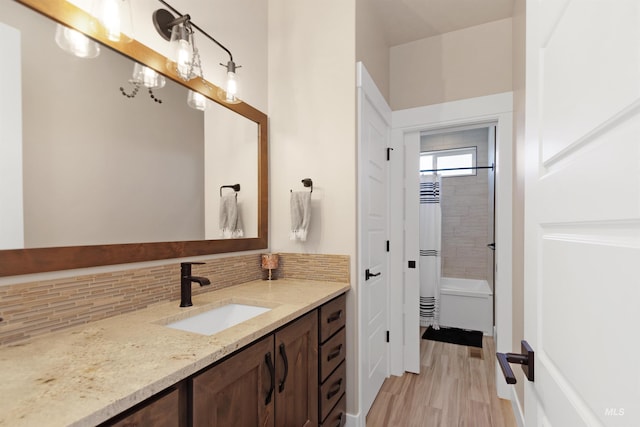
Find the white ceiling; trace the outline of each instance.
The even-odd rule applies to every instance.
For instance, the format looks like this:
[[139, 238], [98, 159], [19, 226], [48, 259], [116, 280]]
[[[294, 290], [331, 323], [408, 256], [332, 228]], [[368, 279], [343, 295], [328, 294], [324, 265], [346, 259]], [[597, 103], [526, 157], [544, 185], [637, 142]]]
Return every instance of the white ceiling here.
[[512, 16], [514, 0], [364, 0], [371, 2], [380, 20], [389, 47], [428, 37], [482, 24]]

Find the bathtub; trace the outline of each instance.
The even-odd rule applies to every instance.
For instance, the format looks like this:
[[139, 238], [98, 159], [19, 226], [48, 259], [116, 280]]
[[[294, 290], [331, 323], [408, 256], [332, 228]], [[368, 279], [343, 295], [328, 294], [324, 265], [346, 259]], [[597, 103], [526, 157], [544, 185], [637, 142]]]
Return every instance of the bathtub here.
[[487, 335], [493, 335], [493, 294], [486, 280], [481, 280], [454, 278], [442, 277], [440, 291], [441, 298], [440, 305], [440, 326], [451, 327], [480, 331]]

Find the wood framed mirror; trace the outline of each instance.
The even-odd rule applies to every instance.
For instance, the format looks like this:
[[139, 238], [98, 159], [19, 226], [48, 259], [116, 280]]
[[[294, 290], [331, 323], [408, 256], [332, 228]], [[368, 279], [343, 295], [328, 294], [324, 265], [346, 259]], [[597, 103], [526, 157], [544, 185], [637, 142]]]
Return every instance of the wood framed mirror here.
[[234, 239], [150, 241], [139, 242], [39, 247], [31, 247], [0, 250], [0, 277], [7, 276], [138, 262], [252, 250], [265, 249], [268, 245], [268, 142], [267, 117], [264, 113], [245, 103], [229, 104], [225, 103], [218, 93], [218, 87], [198, 78], [185, 83], [175, 74], [165, 68], [166, 58], [136, 41], [125, 43], [112, 42], [98, 34], [91, 23], [93, 18], [85, 12], [64, 0], [16, 0], [16, 2], [28, 7], [54, 21], [83, 32], [107, 47], [141, 64], [148, 66], [189, 89], [199, 92], [225, 109], [251, 121], [257, 125], [257, 157], [256, 161], [257, 177], [256, 189], [257, 193], [256, 201], [257, 231], [247, 238]]

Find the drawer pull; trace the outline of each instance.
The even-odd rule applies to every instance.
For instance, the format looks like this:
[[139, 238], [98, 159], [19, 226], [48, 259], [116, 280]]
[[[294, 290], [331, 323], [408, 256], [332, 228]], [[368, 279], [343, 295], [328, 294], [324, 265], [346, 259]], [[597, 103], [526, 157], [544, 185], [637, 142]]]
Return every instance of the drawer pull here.
[[331, 314], [327, 319], [327, 323], [331, 323], [335, 321], [340, 319], [342, 316], [342, 309], [339, 310]]
[[343, 427], [344, 425], [344, 412], [340, 412], [340, 413], [338, 420], [338, 424], [337, 422], [336, 427]]
[[280, 354], [284, 362], [284, 375], [282, 380], [279, 385], [279, 393], [283, 392], [285, 387], [285, 383], [288, 375], [288, 361], [286, 353], [285, 344], [281, 343], [279, 347]]
[[341, 377], [340, 379], [333, 384], [332, 387], [327, 394], [326, 399], [328, 400], [340, 392], [341, 388], [342, 381], [343, 381]]
[[270, 375], [270, 388], [265, 401], [265, 405], [267, 405], [271, 402], [273, 393], [275, 389], [275, 367], [272, 360], [271, 351], [265, 355], [265, 359]]
[[339, 344], [336, 348], [333, 349], [331, 353], [329, 353], [327, 357], [327, 361], [331, 361], [333, 359], [337, 357], [341, 354], [341, 349], [342, 351], [343, 344]]

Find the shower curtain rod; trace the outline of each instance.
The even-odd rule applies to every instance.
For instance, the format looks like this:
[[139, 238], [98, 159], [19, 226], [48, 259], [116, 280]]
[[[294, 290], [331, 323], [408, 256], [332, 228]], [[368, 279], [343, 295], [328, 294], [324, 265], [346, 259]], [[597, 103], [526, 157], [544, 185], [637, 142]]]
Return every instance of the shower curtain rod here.
[[436, 169], [424, 170], [420, 170], [421, 173], [426, 172], [435, 172], [444, 171], [465, 170], [487, 169], [489, 169], [494, 170], [494, 166], [493, 164], [490, 166], [483, 166], [469, 167], [449, 168]]

